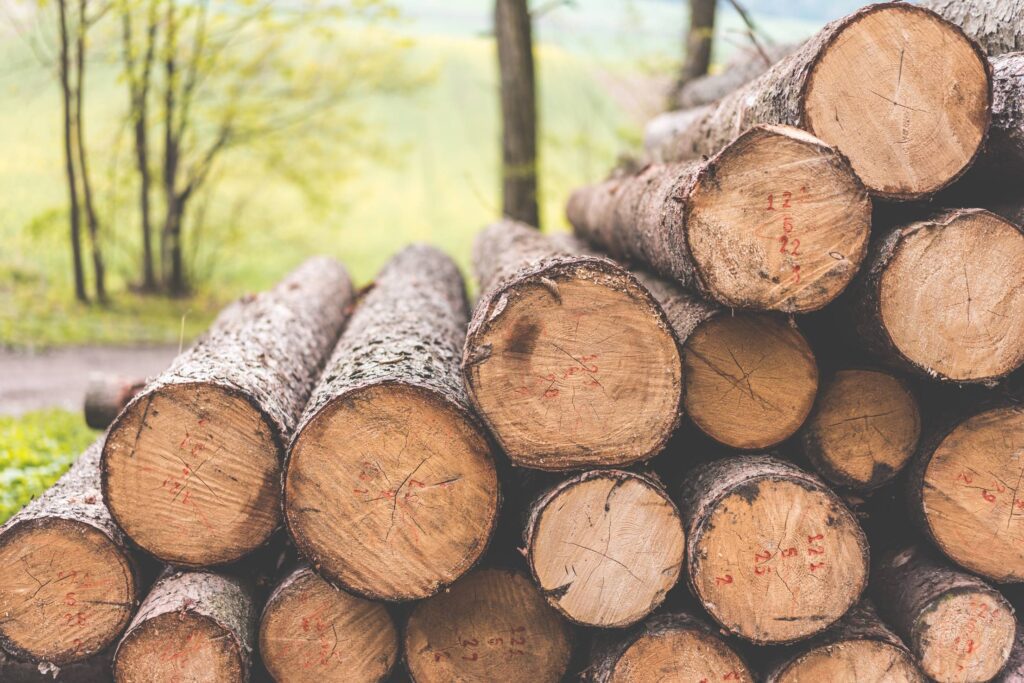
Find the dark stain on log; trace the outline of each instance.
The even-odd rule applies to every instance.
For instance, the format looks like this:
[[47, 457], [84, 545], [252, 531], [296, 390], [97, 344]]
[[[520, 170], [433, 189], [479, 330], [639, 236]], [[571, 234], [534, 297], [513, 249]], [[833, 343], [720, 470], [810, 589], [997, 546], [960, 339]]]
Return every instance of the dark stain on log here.
[[507, 349], [509, 352], [526, 355], [531, 354], [535, 347], [537, 339], [540, 333], [540, 327], [537, 323], [522, 319], [516, 321]]

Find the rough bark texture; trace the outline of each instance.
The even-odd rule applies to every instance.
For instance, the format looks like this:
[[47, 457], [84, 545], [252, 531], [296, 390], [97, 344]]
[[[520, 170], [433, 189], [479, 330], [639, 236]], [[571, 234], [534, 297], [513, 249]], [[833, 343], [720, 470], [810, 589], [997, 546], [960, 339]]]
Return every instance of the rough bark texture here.
[[798, 48], [798, 44], [787, 43], [763, 46], [763, 51], [750, 47], [739, 50], [722, 71], [716, 74], [703, 76], [687, 82], [679, 91], [675, 104], [683, 110], [715, 102], [763, 74], [777, 62], [790, 54]]
[[88, 426], [97, 430], [104, 430], [109, 426], [125, 406], [145, 385], [145, 380], [104, 373], [94, 373], [90, 376], [86, 391], [84, 406], [85, 419]]
[[1005, 667], [995, 679], [993, 679], [993, 683], [1021, 683], [1024, 679], [1024, 629], [1018, 625], [1017, 634], [1009, 659]]
[[498, 53], [503, 131], [502, 136], [503, 214], [534, 226], [540, 226], [537, 192], [536, 151], [537, 123], [536, 117], [534, 64], [532, 49], [532, 20], [527, 0], [495, 0], [495, 31]]
[[[988, 180], [1002, 180], [1004, 184], [1018, 182], [1024, 171], [1024, 51], [994, 57], [991, 61], [993, 70], [993, 92], [992, 121], [989, 140], [977, 174]], [[1017, 26], [1024, 25], [1024, 2], [1019, 2]], [[1020, 29], [1022, 47], [1017, 49], [1024, 50], [1024, 29]]]
[[113, 651], [109, 650], [95, 655], [86, 660], [58, 668], [15, 659], [0, 650], [0, 679], [6, 683], [78, 683], [106, 683], [112, 680], [111, 665]]
[[697, 327], [704, 322], [721, 313], [724, 309], [694, 295], [667, 281], [643, 271], [636, 270], [632, 272], [641, 283], [661, 305], [682, 347], [686, 345], [686, 341]]
[[1024, 14], [1024, 2], [1020, 0], [920, 0], [917, 4], [932, 10], [950, 22], [959, 26], [970, 36], [992, 57], [1008, 52], [1024, 50], [1024, 24], [1020, 21]]
[[[649, 160], [658, 163], [664, 163], [671, 152], [671, 146], [676, 137], [690, 128], [690, 126], [705, 116], [709, 108], [707, 104], [691, 108], [664, 112], [649, 120], [644, 127], [644, 150]], [[623, 173], [611, 175], [631, 175], [641, 172], [644, 167], [642, 163], [628, 166], [622, 169]]]

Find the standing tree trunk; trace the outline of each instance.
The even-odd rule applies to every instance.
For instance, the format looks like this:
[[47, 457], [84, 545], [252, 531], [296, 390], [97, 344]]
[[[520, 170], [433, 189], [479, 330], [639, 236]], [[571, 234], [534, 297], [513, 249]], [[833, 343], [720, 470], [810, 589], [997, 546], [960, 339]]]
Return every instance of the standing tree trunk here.
[[88, 301], [81, 251], [81, 215], [75, 157], [75, 98], [71, 83], [71, 54], [72, 44], [68, 22], [67, 0], [57, 0], [60, 27], [59, 44], [59, 73], [62, 95], [64, 155], [69, 196], [70, 236], [76, 299], [83, 302]]
[[76, 130], [76, 150], [90, 242], [94, 274], [94, 283], [96, 299], [101, 303], [107, 300], [104, 262], [103, 262], [99, 220], [94, 203], [92, 185], [87, 162], [83, 109], [84, 105], [86, 36], [89, 23], [87, 12], [88, 0], [78, 0], [78, 23], [75, 42], [76, 50], [75, 124]]
[[537, 125], [535, 80], [531, 20], [527, 0], [495, 0], [495, 30], [498, 52], [502, 125], [503, 215], [535, 227], [540, 227], [537, 182]]
[[671, 102], [677, 100], [682, 88], [692, 81], [707, 74], [710, 67], [715, 28], [715, 19], [717, 0], [689, 0], [689, 24], [685, 44], [684, 61], [678, 78], [670, 98]]
[[177, 71], [177, 46], [178, 24], [175, 2], [167, 2], [165, 21], [164, 92], [164, 130], [163, 187], [165, 215], [161, 231], [161, 265], [164, 288], [169, 293], [176, 296], [185, 294], [187, 290], [181, 241], [182, 217], [184, 210], [184, 200], [179, 196], [178, 179], [180, 164], [180, 139], [177, 134], [178, 111], [177, 90], [180, 76]]

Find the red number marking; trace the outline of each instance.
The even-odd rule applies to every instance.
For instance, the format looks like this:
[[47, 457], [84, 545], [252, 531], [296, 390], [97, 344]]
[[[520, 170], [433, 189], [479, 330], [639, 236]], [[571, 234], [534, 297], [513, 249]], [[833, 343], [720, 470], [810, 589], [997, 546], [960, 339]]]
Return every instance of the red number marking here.
[[982, 494], [983, 499], [989, 502], [993, 502], [996, 500], [996, 496], [988, 491], [989, 490], [982, 489], [981, 496]]
[[446, 652], [434, 652], [434, 661], [437, 662], [441, 661], [442, 658], [450, 659], [451, 657], [450, 653]]
[[782, 550], [782, 557], [793, 557], [798, 554], [798, 550], [794, 546], [786, 549]]
[[474, 652], [471, 657], [463, 656], [461, 658], [462, 660], [469, 661], [477, 661], [478, 659], [478, 653]]
[[820, 555], [825, 553], [825, 549], [818, 547], [808, 547], [808, 555]]
[[761, 563], [769, 561], [772, 557], [772, 552], [765, 550], [760, 552], [755, 553], [755, 560], [757, 563]]
[[716, 577], [715, 581], [716, 585], [725, 585], [733, 583], [733, 577], [730, 575], [726, 575], [723, 577]]
[[783, 203], [782, 208], [790, 208], [791, 206], [790, 201], [792, 196], [791, 192], [785, 191], [787, 192], [783, 192], [783, 199], [784, 199]]
[[478, 639], [462, 639], [461, 642], [462, 647], [474, 647], [478, 646]]
[[74, 606], [77, 602], [74, 592], [68, 592], [65, 597], [64, 604], [68, 606]]
[[969, 474], [965, 472], [961, 472], [957, 477], [957, 481], [962, 481], [967, 484], [971, 484], [973, 482], [973, 478]]
[[790, 234], [793, 230], [794, 226], [793, 224], [793, 220], [791, 216], [785, 216], [783, 219], [783, 230], [786, 235]]
[[771, 567], [759, 566], [755, 566], [754, 569], [755, 574], [760, 575], [764, 575], [769, 574], [773, 571]]
[[824, 535], [822, 534], [818, 534], [816, 535], [807, 537], [807, 542], [810, 543], [817, 541], [824, 540]]
[[819, 563], [810, 563], [809, 567], [811, 571], [815, 571], [818, 569], [823, 568], [827, 565], [824, 561]]
[[769, 194], [767, 198], [768, 202], [767, 209], [765, 210], [772, 211], [774, 210], [773, 201], [773, 194]]
[[724, 676], [722, 680], [739, 680], [740, 677], [737, 671], [733, 670]]

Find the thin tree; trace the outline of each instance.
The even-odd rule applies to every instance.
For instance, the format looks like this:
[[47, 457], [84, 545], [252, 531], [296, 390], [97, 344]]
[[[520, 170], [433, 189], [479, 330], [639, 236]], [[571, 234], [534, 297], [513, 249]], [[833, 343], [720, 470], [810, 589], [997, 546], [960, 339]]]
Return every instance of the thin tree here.
[[684, 61], [671, 95], [671, 102], [675, 101], [681, 88], [689, 82], [708, 73], [710, 67], [713, 42], [716, 10], [716, 0], [689, 0], [689, 23], [686, 37]]

